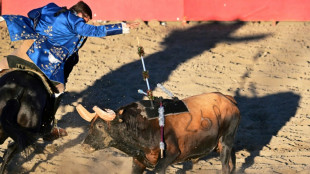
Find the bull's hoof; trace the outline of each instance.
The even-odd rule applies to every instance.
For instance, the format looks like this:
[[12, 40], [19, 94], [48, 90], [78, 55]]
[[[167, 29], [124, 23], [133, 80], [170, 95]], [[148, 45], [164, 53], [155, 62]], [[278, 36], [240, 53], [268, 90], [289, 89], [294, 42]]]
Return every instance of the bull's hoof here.
[[67, 136], [68, 135], [65, 129], [59, 128], [53, 128], [51, 132], [50, 133], [43, 136], [43, 140], [48, 141], [52, 141], [57, 139], [61, 137]]

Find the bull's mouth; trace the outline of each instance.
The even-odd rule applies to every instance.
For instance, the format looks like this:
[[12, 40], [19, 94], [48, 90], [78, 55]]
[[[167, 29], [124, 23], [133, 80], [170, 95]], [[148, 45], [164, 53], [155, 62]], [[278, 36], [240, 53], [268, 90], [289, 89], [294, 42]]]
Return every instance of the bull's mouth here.
[[86, 153], [94, 153], [92, 152], [96, 151], [96, 149], [92, 147], [88, 144], [82, 144], [81, 147], [82, 145], [82, 150]]

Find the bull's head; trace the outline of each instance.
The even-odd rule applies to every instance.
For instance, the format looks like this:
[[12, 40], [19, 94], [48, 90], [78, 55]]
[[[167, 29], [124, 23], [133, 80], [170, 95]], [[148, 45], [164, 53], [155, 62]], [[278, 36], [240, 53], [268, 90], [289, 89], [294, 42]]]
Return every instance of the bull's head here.
[[[91, 124], [90, 129], [88, 134], [83, 143], [83, 145], [84, 149], [90, 152], [95, 150], [104, 148], [109, 146], [112, 140], [113, 140], [106, 130], [104, 124], [105, 126], [107, 121], [108, 122], [113, 121], [116, 115], [114, 111], [109, 109], [107, 109], [103, 110], [96, 106], [92, 109], [96, 112], [92, 113], [88, 112], [82, 105], [78, 105], [76, 108], [80, 116], [85, 120], [92, 123]], [[97, 119], [98, 117], [102, 119]]]

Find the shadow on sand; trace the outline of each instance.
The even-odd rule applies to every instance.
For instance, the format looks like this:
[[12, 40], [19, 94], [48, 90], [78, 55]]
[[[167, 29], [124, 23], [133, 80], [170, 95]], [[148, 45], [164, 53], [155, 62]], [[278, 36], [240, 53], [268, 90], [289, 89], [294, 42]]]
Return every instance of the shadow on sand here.
[[[267, 147], [271, 140], [273, 136], [276, 136], [281, 129], [291, 118], [295, 116], [299, 103], [301, 96], [296, 94], [292, 92], [283, 92], [271, 94], [264, 96], [258, 97], [256, 91], [255, 92], [256, 87], [252, 83], [251, 88], [252, 97], [243, 96], [239, 93], [241, 89], [237, 89], [235, 92], [234, 97], [238, 103], [239, 108], [241, 113], [241, 119], [237, 134], [235, 140], [235, 151], [237, 152], [241, 150], [247, 150], [250, 154], [245, 160], [241, 167], [236, 169], [236, 173], [244, 173], [246, 168], [251, 167], [254, 163], [254, 158], [258, 156], [263, 147]], [[177, 173], [186, 173], [184, 172], [193, 169], [193, 164], [190, 162], [183, 162], [183, 169], [178, 170]], [[219, 157], [218, 153], [214, 152], [200, 160], [207, 160], [211, 158]], [[244, 83], [249, 72], [245, 72], [242, 77], [240, 81]], [[252, 62], [256, 62], [256, 57], [254, 57]]]
[[[202, 24], [186, 29], [176, 30], [171, 33], [161, 44], [165, 49], [159, 52], [144, 57], [144, 61], [147, 69], [151, 77], [150, 85], [153, 89], [157, 83], [162, 83], [168, 80], [170, 75], [178, 66], [196, 56], [215, 47], [216, 44], [223, 42], [229, 42], [233, 44], [235, 42], [242, 42], [259, 40], [268, 36], [268, 34], [244, 37], [232, 37], [231, 35], [237, 30], [245, 24], [243, 22], [227, 23], [221, 23], [215, 22]], [[141, 61], [139, 60], [127, 64], [105, 75], [99, 79], [91, 86], [85, 90], [78, 93], [69, 93], [64, 102], [64, 104], [70, 104], [75, 101], [76, 98], [83, 98], [81, 103], [87, 107], [90, 107], [94, 105], [103, 106], [107, 108], [115, 109], [126, 104], [143, 99], [142, 95], [137, 93], [137, 89], [146, 89], [145, 83], [141, 77], [142, 69]], [[115, 84], [122, 87], [117, 88]], [[74, 98], [69, 96], [76, 96]]]
[[[276, 136], [281, 129], [291, 118], [295, 116], [299, 103], [301, 97], [293, 92], [284, 92], [272, 94], [261, 97], [249, 97], [240, 95], [239, 91], [237, 90], [234, 96], [238, 103], [239, 108], [241, 113], [241, 120], [236, 137], [235, 142], [235, 151], [237, 152], [241, 150], [247, 150], [250, 154], [245, 160], [241, 167], [236, 169], [236, 173], [244, 173], [246, 168], [251, 167], [254, 163], [254, 158], [259, 155], [260, 151], [269, 144], [273, 136]], [[183, 168], [178, 170], [177, 173], [181, 174], [189, 170], [193, 169], [193, 163], [189, 162], [183, 162]], [[211, 158], [219, 157], [219, 153], [214, 152], [209, 155], [201, 159], [206, 161]], [[150, 171], [148, 171], [148, 174], [153, 173]], [[215, 173], [221, 173], [219, 171]]]
[[[161, 44], [166, 48], [161, 51], [145, 57], [144, 60], [152, 80], [150, 86], [155, 88], [155, 84], [167, 81], [169, 76], [179, 65], [204, 52], [214, 48], [217, 43], [226, 42], [232, 43], [237, 42], [255, 41], [269, 36], [266, 34], [243, 37], [234, 37], [230, 35], [244, 25], [244, 22], [226, 23], [222, 23], [214, 22], [197, 25], [191, 28], [173, 31]], [[247, 149], [252, 153], [241, 168], [245, 168], [253, 164], [254, 157], [258, 155], [259, 151], [270, 142], [271, 139], [291, 117], [295, 115], [300, 97], [292, 92], [274, 94], [263, 97], [251, 98], [239, 95], [238, 91], [236, 91], [236, 100], [238, 101], [242, 116], [239, 130], [236, 139], [236, 150]], [[82, 103], [89, 111], [94, 105], [103, 106], [107, 108], [115, 109], [126, 104], [142, 99], [143, 96], [137, 93], [137, 89], [145, 89], [145, 83], [141, 77], [142, 68], [140, 60], [125, 65], [106, 75], [95, 81], [94, 85], [79, 93], [71, 92], [65, 95], [63, 101], [63, 105], [71, 105], [78, 98], [82, 98]], [[88, 127], [87, 123], [79, 117], [76, 111], [65, 114], [59, 122], [59, 125], [64, 128], [73, 127]], [[83, 140], [85, 132], [73, 140], [65, 144], [61, 144], [61, 148], [69, 148], [74, 146]], [[53, 154], [49, 154], [46, 160], [41, 161], [32, 167], [33, 172], [40, 163], [45, 162], [61, 152]], [[192, 167], [186, 163], [181, 173], [191, 169]], [[122, 87], [116, 89], [115, 90], [115, 84]], [[129, 76], [127, 74], [137, 74]], [[201, 160], [207, 160], [207, 157]]]
[[237, 91], [235, 97], [238, 103], [242, 116], [238, 132], [236, 138], [236, 151], [246, 149], [250, 152], [250, 156], [246, 158], [239, 172], [243, 173], [246, 168], [250, 166], [254, 163], [254, 158], [259, 155], [260, 150], [262, 150], [264, 146], [268, 147], [268, 145], [274, 135], [275, 137], [281, 129], [291, 118], [295, 116], [298, 107], [300, 96], [292, 92], [284, 92], [272, 94], [262, 97], [257, 97], [249, 98], [245, 96], [239, 95]]

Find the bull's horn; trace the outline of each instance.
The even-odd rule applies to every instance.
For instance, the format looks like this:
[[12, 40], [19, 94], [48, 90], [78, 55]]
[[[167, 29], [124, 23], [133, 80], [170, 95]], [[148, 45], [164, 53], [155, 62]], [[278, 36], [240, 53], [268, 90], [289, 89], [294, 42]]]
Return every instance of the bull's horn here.
[[110, 121], [114, 120], [114, 119], [116, 115], [114, 111], [110, 109], [104, 109], [107, 111], [104, 111], [98, 107], [96, 106], [94, 106], [93, 109], [97, 115], [101, 118], [106, 121]]
[[77, 105], [76, 109], [81, 117], [85, 120], [89, 122], [95, 117], [96, 113], [91, 113], [86, 110], [80, 103], [79, 105]]

